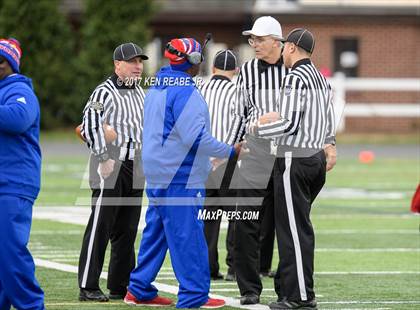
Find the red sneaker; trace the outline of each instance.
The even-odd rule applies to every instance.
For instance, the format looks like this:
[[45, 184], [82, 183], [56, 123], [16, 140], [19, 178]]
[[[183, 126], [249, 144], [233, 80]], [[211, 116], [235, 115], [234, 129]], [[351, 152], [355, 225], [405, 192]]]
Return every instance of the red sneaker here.
[[124, 299], [124, 302], [129, 305], [144, 306], [153, 306], [151, 307], [169, 306], [173, 305], [173, 301], [171, 299], [163, 297], [157, 296], [154, 298], [150, 300], [139, 300], [133, 295], [129, 292], [127, 290], [127, 293]]
[[211, 309], [220, 308], [224, 306], [225, 306], [225, 301], [221, 299], [219, 299], [209, 298], [207, 302], [199, 308]]

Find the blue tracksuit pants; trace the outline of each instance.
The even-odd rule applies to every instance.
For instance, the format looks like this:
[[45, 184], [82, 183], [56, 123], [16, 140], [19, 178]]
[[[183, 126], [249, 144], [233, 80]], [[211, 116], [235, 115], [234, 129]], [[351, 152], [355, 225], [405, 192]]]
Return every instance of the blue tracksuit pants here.
[[33, 202], [26, 199], [14, 196], [0, 194], [0, 310], [6, 310], [10, 309], [12, 304], [17, 310], [40, 310], [44, 309], [44, 294], [35, 278], [35, 267], [33, 259], [27, 247], [30, 233], [32, 218], [32, 208]]
[[177, 308], [197, 308], [207, 302], [210, 285], [210, 278], [207, 246], [203, 229], [203, 222], [198, 219], [198, 212], [203, 206], [205, 195], [204, 184], [196, 189], [186, 189], [184, 185], [171, 185], [165, 189], [156, 189], [150, 188], [146, 190], [149, 200], [149, 207], [146, 214], [146, 226], [143, 232], [138, 258], [138, 264], [131, 274], [128, 289], [138, 300], [149, 300], [157, 296], [157, 289], [152, 283], [155, 279], [164, 261], [168, 248], [170, 255], [172, 266], [179, 285]]

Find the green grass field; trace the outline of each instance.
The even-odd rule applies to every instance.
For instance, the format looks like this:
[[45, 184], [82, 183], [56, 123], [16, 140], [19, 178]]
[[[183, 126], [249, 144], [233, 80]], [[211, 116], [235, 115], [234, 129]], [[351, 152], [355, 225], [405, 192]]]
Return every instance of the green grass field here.
[[[409, 213], [410, 198], [419, 180], [419, 161], [412, 159], [378, 159], [370, 165], [364, 165], [353, 159], [341, 159], [337, 166], [328, 176], [326, 187], [329, 196], [316, 200], [312, 215], [316, 236], [315, 284], [319, 309], [420, 309], [420, 256], [419, 217]], [[61, 206], [72, 206], [79, 199], [89, 197], [89, 189], [80, 189], [87, 162], [86, 158], [70, 155], [64, 158], [52, 157], [44, 157], [42, 189], [36, 207]], [[45, 220], [34, 219], [30, 244], [30, 248], [35, 258], [70, 266], [77, 266], [79, 251], [85, 226]], [[37, 267], [37, 277], [45, 292], [47, 309], [130, 309], [121, 302], [111, 302], [103, 304], [78, 302], [77, 273], [60, 271], [43, 267]], [[218, 281], [212, 283], [211, 292], [215, 294], [234, 298], [240, 296], [236, 284], [230, 282]], [[168, 258], [156, 282], [177, 286]], [[276, 299], [272, 279], [263, 280], [264, 288], [261, 303], [267, 303]], [[224, 261], [225, 253], [224, 246], [226, 231], [222, 230], [220, 240], [220, 261], [222, 272], [226, 272]], [[274, 254], [273, 269], [278, 261], [277, 254]], [[106, 284], [103, 279], [101, 286], [106, 292]], [[136, 249], [142, 235], [139, 234]], [[162, 294], [176, 298], [173, 294]], [[108, 271], [106, 261], [104, 271]]]

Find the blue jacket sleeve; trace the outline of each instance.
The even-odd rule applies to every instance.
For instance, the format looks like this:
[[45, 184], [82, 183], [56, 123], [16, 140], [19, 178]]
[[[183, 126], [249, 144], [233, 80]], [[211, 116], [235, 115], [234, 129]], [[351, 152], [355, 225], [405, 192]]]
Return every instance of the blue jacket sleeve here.
[[205, 154], [212, 157], [224, 158], [232, 156], [233, 152], [233, 147], [219, 141], [212, 136], [206, 127], [206, 123], [207, 119], [205, 113], [209, 111], [202, 108], [207, 106], [207, 105], [202, 97], [195, 88], [184, 88], [177, 96], [174, 102], [173, 107], [174, 118], [176, 119], [175, 127], [180, 137], [183, 144], [191, 147], [201, 134], [200, 145], [200, 150]]
[[20, 134], [26, 131], [33, 123], [37, 118], [39, 106], [38, 105], [38, 101], [32, 90], [28, 87], [13, 87], [5, 96], [5, 100], [4, 104], [0, 106], [0, 131], [2, 131], [11, 134]]

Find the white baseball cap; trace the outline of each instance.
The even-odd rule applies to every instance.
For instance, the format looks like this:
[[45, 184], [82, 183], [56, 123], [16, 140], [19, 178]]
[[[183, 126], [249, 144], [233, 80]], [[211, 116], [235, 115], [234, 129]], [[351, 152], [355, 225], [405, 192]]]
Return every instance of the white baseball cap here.
[[282, 31], [280, 23], [274, 18], [270, 16], [262, 16], [255, 20], [255, 21], [251, 30], [247, 30], [242, 32], [243, 35], [247, 35], [264, 36], [270, 35], [275, 37], [279, 39], [283, 39]]

